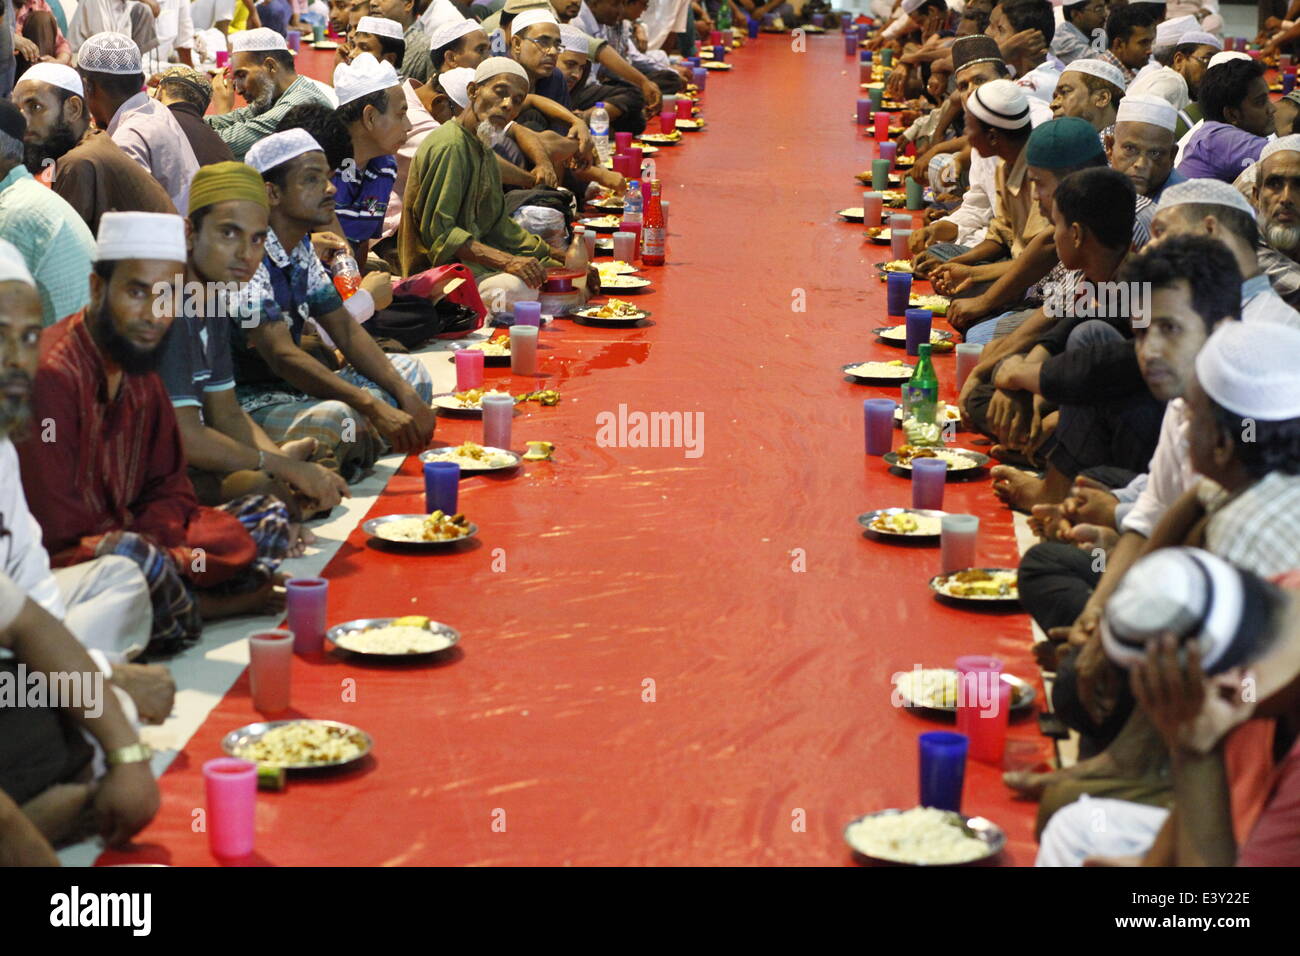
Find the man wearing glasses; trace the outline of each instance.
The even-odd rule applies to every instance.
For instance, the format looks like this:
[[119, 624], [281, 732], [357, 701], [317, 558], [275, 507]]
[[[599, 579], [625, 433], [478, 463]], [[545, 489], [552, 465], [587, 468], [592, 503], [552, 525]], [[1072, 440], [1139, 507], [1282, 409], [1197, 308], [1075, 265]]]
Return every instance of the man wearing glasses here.
[[[1094, 56], [1099, 52], [1106, 49], [1104, 27], [1107, 11], [1105, 0], [1066, 0], [1062, 6], [1063, 21], [1057, 25], [1050, 47], [1051, 53], [1067, 65], [1076, 59]], [[1094, 48], [1094, 34], [1100, 30], [1100, 44]]]

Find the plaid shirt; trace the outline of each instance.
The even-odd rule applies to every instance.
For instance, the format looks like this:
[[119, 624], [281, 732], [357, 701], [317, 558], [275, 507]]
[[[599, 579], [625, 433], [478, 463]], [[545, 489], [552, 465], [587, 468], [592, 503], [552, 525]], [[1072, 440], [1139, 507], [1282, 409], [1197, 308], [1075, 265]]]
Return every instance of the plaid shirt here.
[[317, 86], [304, 76], [299, 76], [269, 108], [261, 113], [254, 113], [251, 106], [246, 106], [225, 114], [209, 116], [205, 119], [230, 147], [236, 159], [242, 162], [246, 154], [256, 142], [274, 133], [285, 114], [296, 105], [314, 103], [333, 107]]
[[1300, 476], [1275, 471], [1230, 497], [1214, 482], [1203, 480], [1199, 492], [1210, 514], [1205, 534], [1206, 549], [1234, 565], [1268, 579], [1300, 567]]
[[42, 320], [45, 327], [82, 310], [89, 302], [89, 280], [95, 249], [94, 237], [74, 208], [58, 195], [37, 183], [24, 165], [18, 164], [0, 182], [0, 235], [18, 248], [37, 284], [42, 304]]
[[431, 53], [428, 35], [424, 31], [419, 22], [415, 20], [404, 32], [405, 51], [398, 72], [402, 78], [414, 78], [422, 83], [426, 82], [432, 72]]
[[1095, 58], [1111, 64], [1119, 69], [1122, 73], [1124, 77], [1126, 86], [1132, 83], [1138, 72], [1131, 69], [1126, 66], [1108, 49], [1097, 54]]

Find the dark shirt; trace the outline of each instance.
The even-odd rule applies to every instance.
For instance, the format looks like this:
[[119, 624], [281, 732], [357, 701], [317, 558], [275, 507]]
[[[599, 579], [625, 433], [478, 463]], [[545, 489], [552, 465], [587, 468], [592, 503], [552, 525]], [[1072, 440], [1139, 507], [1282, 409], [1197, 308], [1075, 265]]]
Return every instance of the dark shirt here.
[[[531, 92], [536, 95], [551, 99], [567, 109], [572, 109], [567, 84], [561, 71], [556, 68], [550, 76], [537, 80]], [[568, 126], [563, 121], [553, 120], [532, 107], [522, 111], [517, 118], [517, 122], [535, 131], [551, 130], [562, 135], [568, 134]]]
[[174, 406], [202, 407], [205, 393], [233, 389], [235, 384], [232, 364], [231, 335], [233, 309], [217, 311], [213, 317], [180, 315], [175, 320], [164, 347], [159, 373]]
[[204, 120], [196, 107], [186, 102], [175, 102], [167, 106], [181, 127], [193, 150], [200, 167], [234, 160], [233, 152], [225, 142]]
[[145, 169], [133, 160], [102, 131], [90, 128], [78, 145], [59, 158], [54, 167], [51, 188], [77, 211], [86, 222], [92, 234], [97, 234], [100, 218], [105, 211], [141, 211], [173, 214], [177, 212], [166, 191]]

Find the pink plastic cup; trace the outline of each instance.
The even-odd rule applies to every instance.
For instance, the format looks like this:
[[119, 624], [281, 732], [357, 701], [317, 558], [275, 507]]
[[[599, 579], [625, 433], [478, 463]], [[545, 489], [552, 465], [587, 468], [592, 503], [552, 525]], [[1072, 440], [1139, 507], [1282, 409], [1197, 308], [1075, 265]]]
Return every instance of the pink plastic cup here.
[[286, 629], [272, 629], [252, 632], [249, 636], [250, 674], [250, 687], [253, 707], [261, 713], [270, 715], [283, 712], [290, 707], [291, 663], [294, 646], [294, 633]]
[[251, 855], [254, 846], [257, 767], [253, 762], [236, 758], [223, 757], [206, 761], [202, 768], [205, 782], [207, 821], [210, 848], [214, 856], [220, 859], [237, 859]]
[[676, 129], [676, 124], [677, 116], [675, 111], [663, 111], [659, 115], [661, 133], [665, 135], [670, 134]]
[[614, 135], [616, 152], [625, 152], [632, 144], [634, 135], [630, 132], [617, 131]]
[[294, 578], [286, 583], [286, 603], [288, 628], [294, 635], [294, 651], [302, 656], [322, 653], [325, 631], [328, 582], [322, 578]]
[[957, 658], [956, 667], [958, 673], [957, 732], [967, 735], [970, 741], [969, 755], [973, 759], [996, 765], [1002, 764], [1010, 705], [1010, 687], [1001, 680], [1002, 662], [998, 659], [981, 655], [970, 655]]
[[678, 119], [692, 119], [693, 102], [687, 99], [682, 98], [677, 100], [676, 105], [676, 114]]
[[473, 349], [464, 349], [456, 352], [454, 357], [457, 383], [457, 390], [462, 391], [482, 387], [484, 382], [484, 354], [481, 350]]
[[874, 117], [874, 138], [879, 142], [888, 139], [888, 131], [891, 118], [891, 114], [883, 112], [877, 112]]

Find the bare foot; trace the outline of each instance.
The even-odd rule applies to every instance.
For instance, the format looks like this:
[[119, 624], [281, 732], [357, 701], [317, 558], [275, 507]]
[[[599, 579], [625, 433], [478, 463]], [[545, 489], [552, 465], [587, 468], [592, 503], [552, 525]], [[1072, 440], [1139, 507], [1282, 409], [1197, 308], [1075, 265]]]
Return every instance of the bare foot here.
[[1035, 504], [1048, 503], [1041, 500], [1044, 489], [1044, 480], [1018, 468], [1006, 465], [998, 465], [991, 470], [994, 494], [1012, 509], [1030, 512]]
[[286, 556], [292, 558], [304, 555], [308, 547], [317, 544], [317, 537], [303, 524], [299, 523], [291, 526], [289, 534], [289, 539]]
[[288, 576], [278, 572], [258, 589], [244, 594], [219, 596], [199, 592], [199, 604], [201, 616], [206, 620], [247, 614], [268, 615], [282, 615], [285, 605], [284, 583], [288, 580]]
[[24, 814], [49, 842], [54, 845], [74, 841], [93, 831], [93, 822], [89, 813], [92, 788], [90, 784], [56, 784], [24, 804], [22, 808]]
[[286, 442], [280, 446], [281, 452], [288, 457], [302, 461], [309, 461], [317, 448], [317, 439], [308, 437]]
[[113, 666], [112, 682], [123, 690], [133, 699], [142, 721], [153, 724], [161, 724], [170, 714], [174, 703], [176, 684], [169, 670], [164, 666], [127, 663]]

